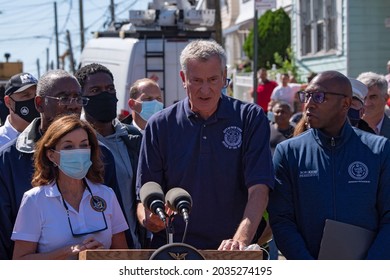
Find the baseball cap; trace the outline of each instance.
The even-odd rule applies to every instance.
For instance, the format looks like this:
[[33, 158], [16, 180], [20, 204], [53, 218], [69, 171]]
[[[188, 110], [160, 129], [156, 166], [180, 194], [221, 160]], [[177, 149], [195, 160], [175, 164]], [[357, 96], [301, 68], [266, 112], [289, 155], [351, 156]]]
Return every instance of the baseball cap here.
[[366, 85], [358, 80], [357, 79], [349, 78], [350, 82], [352, 86], [353, 97], [357, 98], [357, 99], [363, 103], [364, 103], [364, 99], [367, 95], [368, 91], [368, 89]]
[[10, 95], [14, 93], [21, 92], [34, 85], [37, 85], [38, 81], [36, 78], [29, 73], [20, 73], [11, 77], [11, 78], [7, 83], [5, 87], [5, 95]]

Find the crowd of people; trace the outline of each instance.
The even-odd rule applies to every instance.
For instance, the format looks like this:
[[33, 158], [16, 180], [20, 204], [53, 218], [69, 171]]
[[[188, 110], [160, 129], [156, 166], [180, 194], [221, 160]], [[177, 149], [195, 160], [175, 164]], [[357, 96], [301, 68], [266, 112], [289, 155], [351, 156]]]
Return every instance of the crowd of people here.
[[168, 215], [174, 229], [171, 242], [184, 242], [198, 249], [244, 250], [253, 243], [270, 243], [271, 259], [278, 259], [278, 250], [286, 259], [318, 259], [325, 222], [329, 219], [361, 227], [375, 232], [375, 237], [363, 257], [367, 259], [390, 259], [390, 142], [390, 121], [386, 111], [388, 100], [388, 76], [366, 71], [354, 79], [336, 71], [312, 73], [305, 84], [292, 83], [289, 74], [283, 74], [281, 84], [268, 80], [267, 70], [263, 68], [258, 71], [259, 84], [256, 93], [257, 104], [240, 101], [222, 93], [228, 83], [225, 50], [213, 40], [194, 40], [186, 46], [180, 56], [180, 77], [187, 97], [164, 109], [161, 89], [154, 78], [139, 79], [131, 85], [128, 103], [132, 114], [119, 120], [117, 114], [117, 98], [113, 73], [103, 65], [94, 63], [82, 67], [73, 75], [63, 70], [50, 70], [37, 80], [30, 73], [21, 73], [12, 77], [5, 86], [3, 103], [8, 110], [0, 129], [0, 259], [75, 259], [80, 251], [98, 249], [156, 249], [166, 244], [168, 239], [165, 220], [149, 206], [142, 203], [142, 188], [152, 181], [165, 193], [178, 186], [190, 194], [192, 203], [189, 223], [166, 205], [162, 215]]

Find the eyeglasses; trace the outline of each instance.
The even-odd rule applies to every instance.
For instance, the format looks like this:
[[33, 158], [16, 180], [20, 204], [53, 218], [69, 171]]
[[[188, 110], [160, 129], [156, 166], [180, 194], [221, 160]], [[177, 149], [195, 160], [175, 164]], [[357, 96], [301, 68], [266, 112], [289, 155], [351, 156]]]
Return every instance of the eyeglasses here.
[[73, 101], [75, 105], [84, 106], [88, 104], [89, 98], [83, 97], [69, 98], [71, 97], [59, 97], [45, 96], [45, 98], [54, 99], [58, 100], [58, 105], [63, 106], [67, 106], [72, 104]]
[[[73, 229], [69, 215], [69, 209], [64, 200], [61, 192], [59, 188], [58, 189], [60, 193], [64, 208], [66, 209], [68, 221], [73, 238], [74, 237], [78, 237], [82, 236], [99, 232], [106, 230], [108, 228], [105, 216], [104, 214], [104, 210], [101, 211], [103, 217], [104, 223], [105, 224], [104, 228], [99, 229], [87, 232], [79, 233], [75, 233]], [[87, 187], [86, 187], [90, 193], [91, 195], [91, 199], [95, 205], [100, 203], [93, 195], [90, 188], [89, 188], [88, 184], [84, 181]], [[58, 184], [57, 182], [57, 186], [58, 188]]]
[[336, 95], [340, 96], [347, 97], [347, 95], [339, 93], [329, 92], [312, 92], [300, 91], [297, 93], [301, 103], [307, 103], [310, 97], [314, 102], [315, 103], [320, 104], [324, 102], [325, 100], [325, 95], [327, 94]]

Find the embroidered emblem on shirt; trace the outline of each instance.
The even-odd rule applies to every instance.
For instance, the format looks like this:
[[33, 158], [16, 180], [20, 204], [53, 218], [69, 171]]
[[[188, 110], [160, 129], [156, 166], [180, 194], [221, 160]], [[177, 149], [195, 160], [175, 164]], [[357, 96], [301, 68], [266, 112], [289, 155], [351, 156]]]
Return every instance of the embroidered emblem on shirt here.
[[106, 209], [107, 205], [105, 200], [102, 198], [98, 196], [93, 196], [90, 200], [90, 204], [93, 209], [98, 212], [102, 212]]
[[351, 177], [356, 180], [364, 180], [368, 175], [368, 167], [363, 163], [359, 161], [354, 161], [356, 162], [351, 163], [348, 168], [348, 172]]
[[224, 139], [222, 143], [223, 143], [226, 148], [231, 149], [239, 149], [242, 143], [242, 130], [238, 127], [234, 126], [230, 126], [223, 130], [224, 135]]

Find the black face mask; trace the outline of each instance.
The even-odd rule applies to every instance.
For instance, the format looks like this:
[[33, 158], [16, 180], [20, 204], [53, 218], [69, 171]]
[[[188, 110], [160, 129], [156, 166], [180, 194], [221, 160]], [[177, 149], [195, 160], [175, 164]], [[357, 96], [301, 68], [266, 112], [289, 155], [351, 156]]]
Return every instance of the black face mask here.
[[355, 110], [357, 109], [350, 108], [348, 111], [348, 117], [351, 125], [353, 126], [357, 126], [360, 120], [360, 110]]
[[35, 98], [27, 99], [29, 100], [20, 101], [16, 101], [11, 98], [14, 102], [15, 104], [15, 108], [14, 113], [16, 114], [29, 123], [34, 119], [40, 116], [40, 115], [35, 106], [35, 101], [34, 103]]
[[96, 120], [100, 122], [110, 122], [116, 118], [117, 108], [117, 102], [118, 100], [114, 94], [107, 92], [103, 92], [99, 94], [94, 96], [88, 96], [89, 100], [87, 105], [84, 108], [85, 112]]

